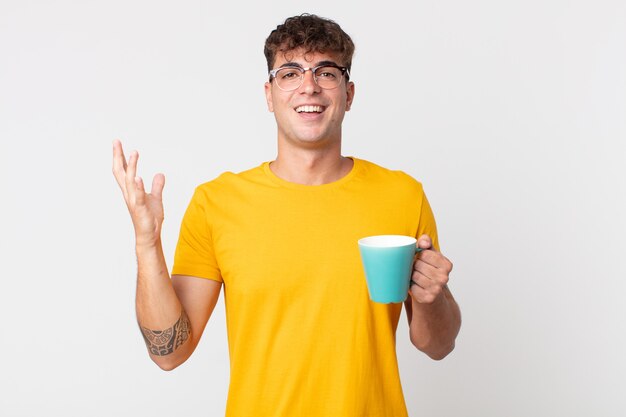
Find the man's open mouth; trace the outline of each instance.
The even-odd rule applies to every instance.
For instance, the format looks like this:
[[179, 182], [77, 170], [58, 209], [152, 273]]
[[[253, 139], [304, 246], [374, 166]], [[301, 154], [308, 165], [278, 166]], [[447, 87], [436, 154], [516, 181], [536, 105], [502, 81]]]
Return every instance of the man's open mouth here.
[[299, 106], [294, 110], [298, 113], [320, 113], [324, 111], [325, 107], [321, 106], [303, 105], [305, 106]]

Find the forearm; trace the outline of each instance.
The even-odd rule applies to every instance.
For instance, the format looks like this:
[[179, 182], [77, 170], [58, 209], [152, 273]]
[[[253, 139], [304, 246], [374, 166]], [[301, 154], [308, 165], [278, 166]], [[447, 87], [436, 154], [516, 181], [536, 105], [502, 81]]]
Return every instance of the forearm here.
[[152, 360], [163, 369], [168, 370], [175, 368], [187, 359], [191, 353], [191, 326], [180, 301], [174, 290], [164, 257], [160, 240], [156, 245], [136, 245], [138, 268], [136, 302], [136, 311], [138, 323]]
[[438, 360], [442, 359], [450, 353], [454, 348], [455, 340], [460, 328], [461, 322], [460, 310], [450, 291], [446, 287], [439, 298], [434, 302], [430, 304], [426, 303], [420, 303], [411, 297], [411, 310], [412, 317], [410, 323], [410, 340], [416, 347], [434, 359]]

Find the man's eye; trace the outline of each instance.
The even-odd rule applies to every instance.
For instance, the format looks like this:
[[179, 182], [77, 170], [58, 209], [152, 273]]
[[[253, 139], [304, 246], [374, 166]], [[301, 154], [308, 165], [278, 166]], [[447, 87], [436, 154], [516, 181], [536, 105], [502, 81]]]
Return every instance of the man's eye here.
[[334, 79], [338, 77], [337, 71], [333, 70], [335, 69], [324, 68], [318, 72], [317, 77], [320, 78], [330, 79]]
[[291, 70], [289, 71], [281, 71], [280, 75], [281, 79], [288, 80], [292, 79], [297, 78], [299, 77], [299, 73], [297, 71]]

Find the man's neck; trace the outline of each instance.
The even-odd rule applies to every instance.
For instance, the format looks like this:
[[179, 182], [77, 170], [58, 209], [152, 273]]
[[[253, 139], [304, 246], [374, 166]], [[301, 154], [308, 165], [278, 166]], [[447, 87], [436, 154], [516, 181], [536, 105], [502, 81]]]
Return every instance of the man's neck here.
[[278, 157], [270, 164], [270, 168], [274, 174], [280, 178], [290, 182], [306, 185], [318, 185], [327, 184], [341, 179], [351, 171], [353, 163], [352, 159], [341, 156], [340, 149], [292, 149], [288, 151], [283, 151], [279, 148]]

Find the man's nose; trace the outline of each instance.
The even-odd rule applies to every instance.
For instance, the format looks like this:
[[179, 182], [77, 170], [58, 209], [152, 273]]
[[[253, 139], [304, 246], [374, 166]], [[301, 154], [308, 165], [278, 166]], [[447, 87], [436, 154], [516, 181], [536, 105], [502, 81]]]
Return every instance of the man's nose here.
[[312, 94], [316, 92], [319, 92], [320, 88], [316, 82], [314, 77], [313, 70], [308, 69], [304, 72], [302, 84], [300, 88], [303, 92], [308, 94]]

